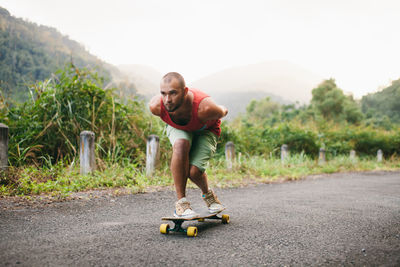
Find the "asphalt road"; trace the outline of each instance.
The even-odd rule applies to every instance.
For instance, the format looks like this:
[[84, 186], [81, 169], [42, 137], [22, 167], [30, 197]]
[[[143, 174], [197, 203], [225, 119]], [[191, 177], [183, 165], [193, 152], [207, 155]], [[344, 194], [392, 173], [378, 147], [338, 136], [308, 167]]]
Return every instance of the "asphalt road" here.
[[[263, 184], [234, 189], [217, 190], [219, 197], [228, 207], [227, 213], [231, 218], [231, 223], [227, 225], [216, 222], [191, 223], [199, 227], [199, 235], [193, 238], [180, 234], [163, 235], [159, 233], [160, 217], [173, 213], [174, 193], [170, 191], [114, 197], [105, 197], [93, 200], [77, 200], [52, 204], [46, 207], [34, 208], [14, 208], [0, 211], [0, 266], [92, 266], [161, 265], [165, 266], [194, 265], [281, 265], [375, 265], [400, 266], [400, 172], [376, 172], [372, 173], [353, 173], [316, 176], [301, 181], [278, 184]], [[195, 208], [203, 207], [198, 190], [190, 190], [188, 196]], [[4, 200], [0, 200], [0, 205], [4, 205]]]

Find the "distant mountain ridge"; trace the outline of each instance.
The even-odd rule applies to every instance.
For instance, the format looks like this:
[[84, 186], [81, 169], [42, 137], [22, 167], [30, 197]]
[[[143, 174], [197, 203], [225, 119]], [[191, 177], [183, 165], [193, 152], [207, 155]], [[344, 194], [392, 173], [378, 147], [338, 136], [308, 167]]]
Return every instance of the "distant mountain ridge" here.
[[215, 102], [228, 108], [228, 115], [224, 119], [230, 120], [236, 117], [241, 114], [245, 114], [247, 105], [253, 100], [259, 100], [268, 97], [273, 101], [282, 104], [291, 104], [291, 102], [284, 99], [279, 96], [269, 93], [262, 91], [247, 91], [243, 92], [237, 91], [239, 92], [232, 92], [228, 93], [220, 92], [212, 92], [208, 94], [213, 98]]
[[192, 86], [200, 88], [210, 93], [220, 92], [229, 93], [233, 92], [260, 91], [279, 96], [289, 101], [304, 103], [311, 101], [311, 93], [312, 89], [322, 82], [323, 78], [301, 67], [286, 61], [267, 61], [259, 63], [231, 68], [212, 74], [192, 83]]
[[190, 84], [190, 86], [203, 90], [212, 96], [217, 102], [227, 106], [230, 111], [230, 118], [234, 117], [238, 114], [245, 111], [247, 106], [252, 99], [260, 99], [269, 96], [272, 100], [281, 104], [286, 104], [299, 102], [301, 104], [308, 103], [312, 98], [311, 92], [323, 79], [323, 78], [301, 67], [286, 61], [266, 61], [259, 63], [248, 65], [229, 68], [207, 76]]
[[63, 69], [66, 63], [71, 62], [79, 68], [85, 67], [96, 70], [100, 76], [104, 77], [106, 83], [110, 83], [113, 77], [122, 77], [118, 69], [91, 54], [79, 43], [60, 33], [57, 29], [50, 27], [36, 24], [13, 16], [5, 9], [0, 6], [0, 85], [1, 93], [5, 96], [13, 99], [22, 101], [26, 99], [29, 94], [27, 88], [36, 82], [50, 78], [52, 73], [59, 69]]
[[56, 28], [36, 24], [13, 16], [5, 9], [0, 6], [0, 94], [16, 101], [24, 101], [29, 97], [28, 87], [39, 81], [49, 79], [54, 72], [65, 67], [67, 63], [71, 62], [79, 68], [87, 68], [95, 70], [103, 79], [105, 88], [118, 87], [117, 93], [126, 98], [133, 98], [138, 96], [142, 99], [147, 99], [158, 91], [161, 77], [161, 73], [151, 67], [137, 64], [129, 65], [122, 65], [117, 67], [102, 60], [93, 55], [85, 49], [83, 45], [63, 35]]
[[[247, 105], [254, 99], [258, 100], [269, 96], [271, 100], [282, 104], [289, 104], [298, 102], [301, 104], [308, 103], [311, 98], [311, 92], [323, 79], [307, 70], [289, 62], [283, 61], [267, 61], [260, 63], [230, 68], [208, 75], [203, 78], [193, 82], [188, 81], [188, 86], [202, 90], [209, 94], [216, 102], [225, 106], [230, 110], [227, 119], [231, 119], [246, 111]], [[132, 64], [133, 65], [122, 65], [118, 66], [119, 70], [128, 77], [130, 81], [137, 85], [137, 91], [148, 99], [158, 91], [162, 74], [152, 67]]]
[[[24, 100], [29, 95], [27, 87], [35, 83], [49, 78], [56, 70], [64, 68], [65, 64], [72, 61], [78, 68], [85, 67], [95, 69], [105, 80], [107, 88], [117, 86], [121, 95], [128, 98], [142, 95], [144, 99], [148, 99], [158, 92], [162, 74], [158, 71], [151, 67], [137, 64], [114, 66], [103, 61], [85, 50], [84, 46], [62, 34], [54, 28], [36, 24], [22, 19], [13, 17], [6, 9], [0, 7], [0, 86], [1, 94], [12, 98]], [[297, 102], [306, 103], [311, 99], [311, 90], [321, 82], [322, 78], [294, 64], [284, 61], [268, 61], [260, 63], [226, 69], [215, 73], [193, 82], [188, 81], [188, 86], [200, 89], [211, 95], [216, 101], [228, 107], [230, 119], [245, 111], [247, 106], [252, 99], [260, 99], [269, 96], [272, 100], [284, 104]]]

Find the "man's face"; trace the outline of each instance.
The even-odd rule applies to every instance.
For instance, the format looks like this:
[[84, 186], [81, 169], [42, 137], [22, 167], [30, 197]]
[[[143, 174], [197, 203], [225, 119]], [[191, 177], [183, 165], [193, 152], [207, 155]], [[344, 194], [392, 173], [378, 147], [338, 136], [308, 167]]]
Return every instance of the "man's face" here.
[[186, 88], [181, 88], [179, 83], [176, 79], [172, 79], [169, 83], [167, 82], [162, 82], [160, 88], [161, 88], [160, 93], [161, 91], [162, 100], [165, 107], [168, 112], [173, 112], [176, 110], [183, 104], [184, 98], [186, 94]]

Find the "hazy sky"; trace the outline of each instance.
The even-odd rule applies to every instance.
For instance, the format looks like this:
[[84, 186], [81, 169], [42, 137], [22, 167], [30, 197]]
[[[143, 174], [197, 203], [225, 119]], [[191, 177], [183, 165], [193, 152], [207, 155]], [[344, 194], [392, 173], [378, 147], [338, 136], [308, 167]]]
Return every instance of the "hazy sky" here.
[[219, 70], [229, 67], [249, 64], [267, 60], [286, 60], [299, 65], [325, 78], [335, 78], [339, 87], [346, 92], [353, 92], [356, 97], [375, 91], [380, 86], [388, 84], [390, 80], [400, 78], [400, 1], [373, 0], [279, 0], [273, 1], [239, 0], [163, 0], [112, 0], [0, 0], [0, 6], [9, 10], [12, 15], [57, 28], [62, 33], [81, 43], [93, 54], [112, 64], [143, 64], [151, 66], [163, 73], [177, 71], [183, 74], [188, 83]]

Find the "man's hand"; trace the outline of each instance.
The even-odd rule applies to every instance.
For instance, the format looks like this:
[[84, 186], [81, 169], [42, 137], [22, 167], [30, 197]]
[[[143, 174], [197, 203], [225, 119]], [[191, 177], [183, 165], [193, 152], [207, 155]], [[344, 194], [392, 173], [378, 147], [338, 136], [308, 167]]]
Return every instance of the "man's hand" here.
[[228, 110], [225, 106], [219, 105], [219, 106], [223, 111], [223, 116], [220, 118], [224, 117], [228, 114]]

